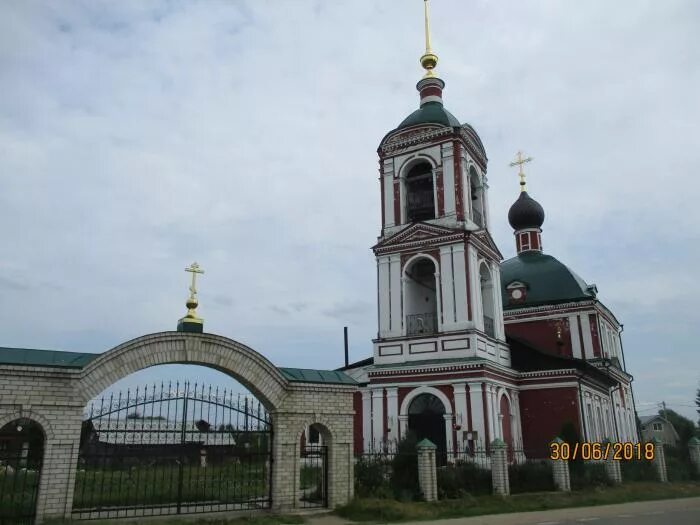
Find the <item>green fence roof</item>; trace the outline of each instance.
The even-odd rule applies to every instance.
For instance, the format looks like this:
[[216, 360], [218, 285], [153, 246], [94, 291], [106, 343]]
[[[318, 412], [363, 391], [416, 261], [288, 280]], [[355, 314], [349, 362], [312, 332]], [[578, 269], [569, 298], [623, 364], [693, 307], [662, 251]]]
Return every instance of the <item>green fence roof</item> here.
[[[81, 369], [101, 355], [96, 353], [85, 353], [50, 350], [0, 347], [0, 365], [9, 365], [70, 368]], [[329, 384], [357, 384], [354, 380], [343, 372], [326, 370], [319, 370], [296, 368], [280, 368], [278, 368], [285, 378], [292, 382], [322, 383]]]
[[339, 371], [293, 368], [284, 368], [280, 367], [279, 369], [285, 378], [292, 382], [322, 383], [331, 384], [341, 384], [354, 385], [358, 383], [345, 373]]
[[12, 348], [0, 347], [0, 364], [5, 365], [15, 365], [70, 368], [82, 368], [101, 355], [94, 353], [84, 353], [49, 350], [18, 348]]

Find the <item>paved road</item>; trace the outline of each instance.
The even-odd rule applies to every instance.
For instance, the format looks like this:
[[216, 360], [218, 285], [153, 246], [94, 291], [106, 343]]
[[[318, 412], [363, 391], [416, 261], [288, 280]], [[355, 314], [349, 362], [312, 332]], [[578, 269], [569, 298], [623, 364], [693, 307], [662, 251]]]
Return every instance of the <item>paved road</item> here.
[[[686, 498], [682, 499], [640, 502], [592, 507], [583, 507], [546, 511], [506, 514], [452, 519], [429, 522], [424, 521], [407, 523], [401, 525], [425, 525], [430, 522], [439, 525], [700, 525], [700, 498]], [[314, 525], [340, 525], [348, 522], [335, 516], [319, 517], [309, 521]]]

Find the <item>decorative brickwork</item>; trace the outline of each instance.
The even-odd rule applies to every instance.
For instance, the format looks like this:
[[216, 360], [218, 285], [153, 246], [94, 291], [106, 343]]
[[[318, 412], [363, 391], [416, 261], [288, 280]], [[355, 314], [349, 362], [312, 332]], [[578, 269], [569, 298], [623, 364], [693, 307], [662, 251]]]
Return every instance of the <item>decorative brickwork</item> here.
[[309, 424], [322, 426], [329, 457], [328, 504], [331, 508], [347, 503], [353, 497], [353, 397], [356, 387], [352, 385], [289, 382], [276, 367], [260, 354], [240, 343], [217, 335], [165, 332], [140, 337], [106, 352], [82, 369], [30, 366], [0, 365], [0, 426], [20, 418], [30, 419], [41, 426], [46, 438], [37, 505], [37, 523], [49, 518], [70, 518], [84, 409], [89, 400], [120, 379], [136, 371], [152, 366], [175, 363], [204, 365], [222, 371], [241, 383], [262, 401], [270, 413], [274, 429], [272, 483], [272, 505], [274, 510], [289, 510], [298, 506], [297, 489], [299, 482], [300, 434]]

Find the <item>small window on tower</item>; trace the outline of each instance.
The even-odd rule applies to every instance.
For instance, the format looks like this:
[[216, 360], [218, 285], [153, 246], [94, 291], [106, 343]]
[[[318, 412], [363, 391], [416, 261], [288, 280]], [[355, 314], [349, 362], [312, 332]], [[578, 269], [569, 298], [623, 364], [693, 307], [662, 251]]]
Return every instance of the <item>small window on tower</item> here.
[[433, 175], [431, 166], [427, 163], [420, 163], [410, 169], [405, 179], [407, 214], [407, 222], [413, 222], [429, 220], [435, 218]]

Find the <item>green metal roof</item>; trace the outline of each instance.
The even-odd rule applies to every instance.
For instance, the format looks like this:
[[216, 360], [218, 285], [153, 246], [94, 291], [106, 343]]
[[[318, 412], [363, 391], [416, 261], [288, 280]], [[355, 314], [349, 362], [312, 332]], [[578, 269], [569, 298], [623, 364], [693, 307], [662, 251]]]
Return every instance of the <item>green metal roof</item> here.
[[82, 368], [99, 356], [101, 354], [71, 352], [48, 350], [0, 347], [0, 364], [11, 365], [40, 366], [51, 367], [74, 368], [78, 369]]
[[[501, 263], [501, 284], [504, 309], [520, 308], [529, 306], [595, 299], [595, 292], [589, 287], [585, 281], [565, 265], [552, 256], [535, 251], [529, 251]], [[526, 300], [516, 305], [509, 305], [509, 298], [507, 286], [516, 281], [524, 283], [527, 287]]]
[[326, 370], [321, 370], [294, 368], [286, 368], [280, 367], [279, 369], [285, 378], [292, 382], [322, 383], [329, 384], [341, 384], [354, 385], [358, 383], [343, 372]]
[[427, 102], [400, 123], [396, 129], [400, 129], [415, 125], [429, 123], [441, 124], [445, 126], [458, 127], [461, 125], [457, 118], [444, 108], [443, 104], [439, 102]]

